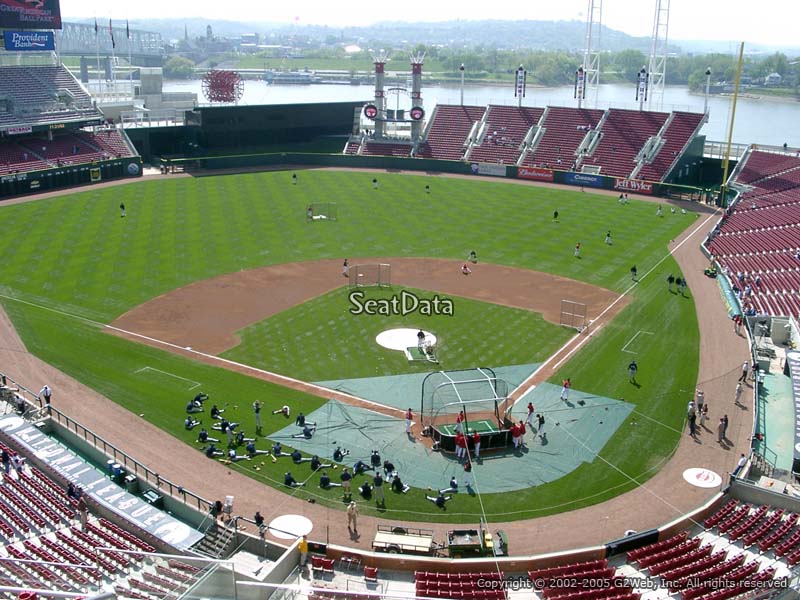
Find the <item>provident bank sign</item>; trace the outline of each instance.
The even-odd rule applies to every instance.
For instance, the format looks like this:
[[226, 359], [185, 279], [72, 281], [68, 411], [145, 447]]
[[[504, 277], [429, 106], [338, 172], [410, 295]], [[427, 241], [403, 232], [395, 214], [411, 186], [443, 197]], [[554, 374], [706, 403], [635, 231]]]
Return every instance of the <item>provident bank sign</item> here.
[[6, 51], [51, 51], [55, 49], [55, 40], [53, 32], [33, 31], [10, 31], [8, 30], [4, 32], [4, 46]]

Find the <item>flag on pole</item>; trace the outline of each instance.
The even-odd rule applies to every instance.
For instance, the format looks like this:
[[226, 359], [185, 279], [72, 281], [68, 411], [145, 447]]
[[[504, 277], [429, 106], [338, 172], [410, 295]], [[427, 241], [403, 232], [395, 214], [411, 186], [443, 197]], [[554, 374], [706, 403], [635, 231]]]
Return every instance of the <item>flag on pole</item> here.
[[127, 19], [126, 20], [126, 35], [127, 39], [130, 39], [131, 36], [130, 35], [129, 23]]
[[115, 42], [113, 34], [112, 21], [113, 20], [109, 19], [109, 31], [111, 39], [112, 47], [112, 49], [115, 49]]
[[96, 19], [95, 17], [94, 28], [94, 30], [97, 37], [98, 34], [98, 24]]

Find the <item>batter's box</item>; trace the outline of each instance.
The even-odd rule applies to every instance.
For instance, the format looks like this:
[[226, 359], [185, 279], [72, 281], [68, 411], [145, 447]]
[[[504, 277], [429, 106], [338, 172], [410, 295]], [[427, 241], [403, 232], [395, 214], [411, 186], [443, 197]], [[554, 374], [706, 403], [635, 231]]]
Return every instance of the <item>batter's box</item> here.
[[146, 366], [133, 372], [137, 374], [144, 374], [152, 384], [158, 381], [169, 382], [169, 385], [175, 385], [175, 380], [183, 382], [188, 386], [188, 390], [193, 390], [200, 387], [201, 383], [184, 377], [149, 366]]
[[646, 331], [639, 330], [630, 338], [622, 348], [622, 352], [633, 354], [638, 354], [638, 349], [642, 343], [646, 340], [645, 336], [651, 336], [655, 333]]

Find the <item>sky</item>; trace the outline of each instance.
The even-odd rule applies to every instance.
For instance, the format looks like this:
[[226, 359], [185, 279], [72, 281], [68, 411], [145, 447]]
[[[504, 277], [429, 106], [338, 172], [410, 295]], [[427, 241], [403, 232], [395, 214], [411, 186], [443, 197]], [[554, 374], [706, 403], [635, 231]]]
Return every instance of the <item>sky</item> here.
[[[65, 20], [95, 16], [122, 19], [199, 17], [209, 19], [325, 25], [340, 27], [347, 25], [362, 26], [379, 21], [441, 21], [455, 19], [585, 20], [589, 0], [506, 0], [499, 5], [481, 0], [435, 0], [429, 3], [350, 0], [295, 0], [291, 3], [266, 0], [240, 0], [234, 3], [197, 0], [138, 0], [126, 2], [119, 0], [61, 0], [62, 15]], [[798, 44], [797, 23], [800, 16], [800, 1], [792, 0], [660, 0], [670, 6], [669, 40], [729, 40], [750, 42], [774, 46]], [[636, 36], [651, 36], [657, 0], [604, 0], [602, 21], [605, 26]], [[493, 9], [502, 5], [502, 12]]]

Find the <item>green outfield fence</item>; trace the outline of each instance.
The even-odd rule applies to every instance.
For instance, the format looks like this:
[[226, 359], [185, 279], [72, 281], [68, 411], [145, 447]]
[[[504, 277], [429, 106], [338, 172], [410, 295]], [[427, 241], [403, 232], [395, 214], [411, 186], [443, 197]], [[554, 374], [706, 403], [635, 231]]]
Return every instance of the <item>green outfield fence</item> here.
[[142, 162], [139, 156], [129, 157], [60, 167], [44, 170], [30, 172], [16, 173], [0, 176], [0, 199], [10, 197], [33, 193], [39, 193], [68, 187], [88, 185], [94, 183], [125, 178], [138, 177], [142, 176]]
[[553, 183], [580, 187], [587, 191], [595, 189], [612, 190], [624, 193], [690, 201], [710, 201], [712, 197], [708, 189], [668, 183], [652, 182], [599, 175], [524, 166], [413, 158], [374, 156], [358, 156], [338, 154], [290, 153], [263, 153], [183, 158], [160, 157], [160, 164], [169, 172], [188, 172], [200, 175], [208, 171], [283, 168], [322, 167], [357, 168], [369, 168], [385, 170], [399, 170], [433, 173], [447, 173], [496, 177], [500, 179], [519, 179]]

